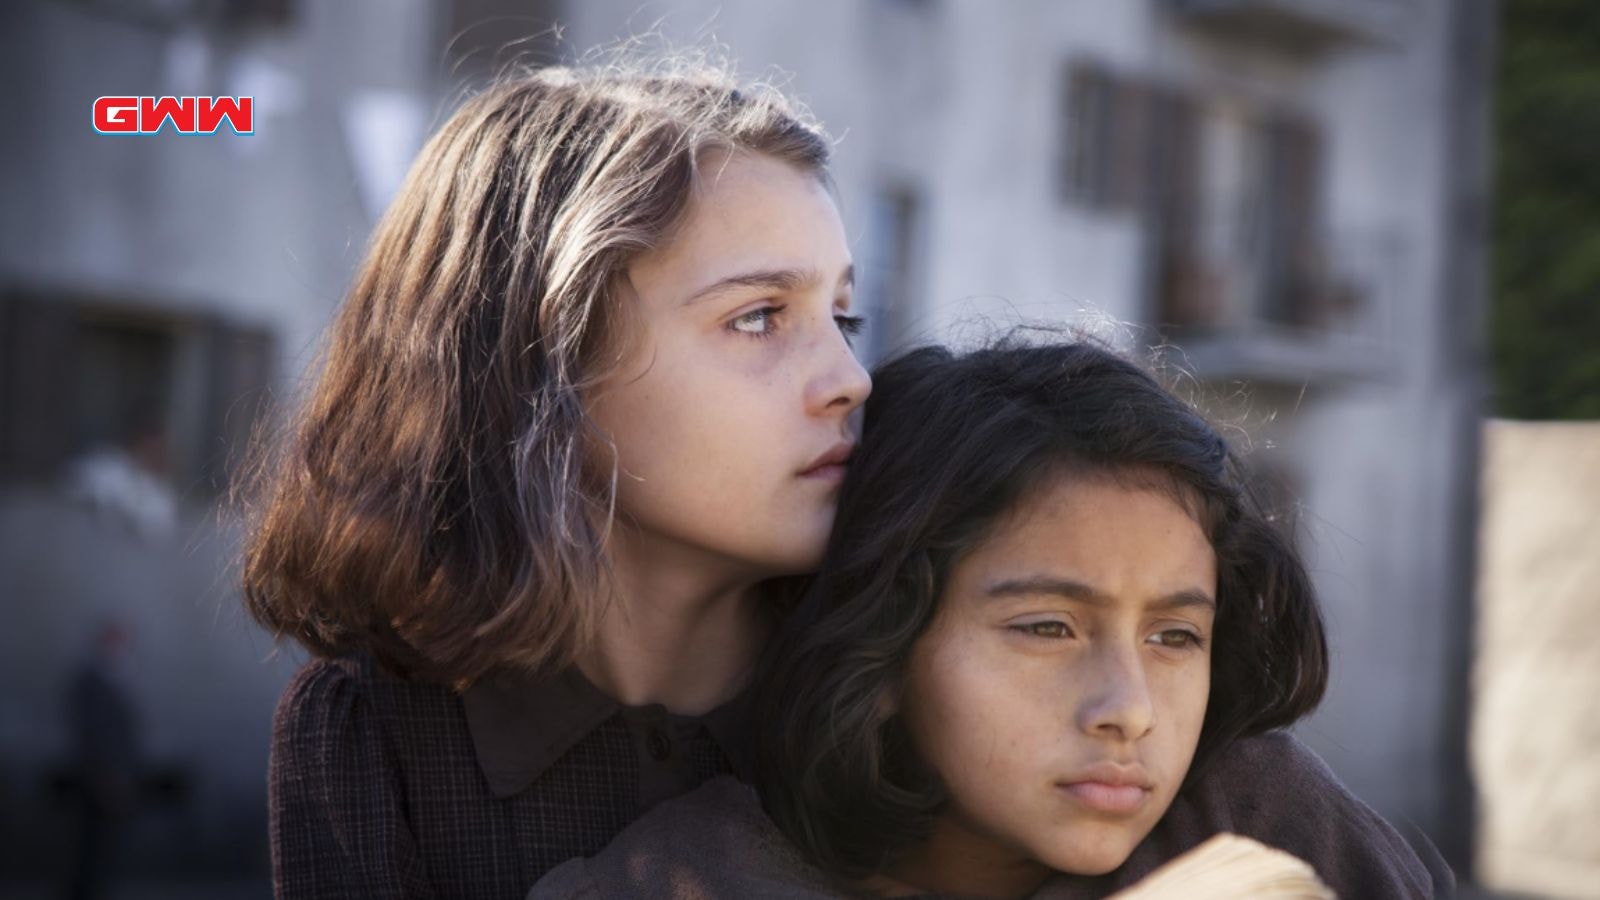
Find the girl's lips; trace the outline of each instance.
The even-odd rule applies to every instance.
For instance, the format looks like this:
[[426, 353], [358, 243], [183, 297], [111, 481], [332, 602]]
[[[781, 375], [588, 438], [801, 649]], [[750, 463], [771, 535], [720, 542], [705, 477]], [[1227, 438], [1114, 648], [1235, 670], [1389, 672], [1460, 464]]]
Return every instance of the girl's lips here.
[[804, 469], [798, 473], [801, 477], [822, 479], [832, 481], [842, 480], [847, 465], [853, 453], [855, 444], [841, 441], [816, 458]]
[[800, 473], [802, 478], [831, 481], [842, 481], [847, 471], [847, 465], [843, 463], [835, 463], [818, 466]]
[[1081, 781], [1059, 785], [1061, 789], [1081, 805], [1098, 812], [1118, 814], [1130, 814], [1142, 808], [1149, 792], [1145, 788], [1135, 785], [1120, 785], [1089, 781]]

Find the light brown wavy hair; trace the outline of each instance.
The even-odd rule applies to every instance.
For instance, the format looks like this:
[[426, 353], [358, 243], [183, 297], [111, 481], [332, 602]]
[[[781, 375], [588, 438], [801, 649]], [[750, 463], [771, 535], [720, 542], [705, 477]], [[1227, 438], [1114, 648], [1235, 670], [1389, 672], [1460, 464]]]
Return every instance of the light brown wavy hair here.
[[608, 376], [624, 351], [626, 312], [618, 293], [630, 260], [661, 243], [682, 216], [707, 150], [749, 150], [781, 159], [825, 181], [829, 144], [820, 129], [781, 93], [764, 86], [741, 87], [720, 67], [546, 69], [505, 78], [458, 109], [428, 141], [374, 235], [329, 335], [319, 380], [281, 437], [262, 444], [247, 501], [252, 524], [243, 559], [244, 601], [257, 622], [325, 657], [366, 650], [393, 672], [461, 685], [504, 663], [536, 668], [566, 665], [591, 636], [608, 591], [604, 539], [612, 521], [615, 451], [586, 415], [583, 394]]

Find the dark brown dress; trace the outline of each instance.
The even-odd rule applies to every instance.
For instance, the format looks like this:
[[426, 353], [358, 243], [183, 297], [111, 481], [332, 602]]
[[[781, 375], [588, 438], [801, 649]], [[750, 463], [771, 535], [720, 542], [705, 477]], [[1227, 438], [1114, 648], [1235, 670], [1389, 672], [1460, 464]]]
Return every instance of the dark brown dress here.
[[269, 775], [271, 853], [275, 891], [279, 898], [519, 898], [550, 868], [566, 860], [595, 853], [644, 812], [718, 774], [733, 772], [743, 717], [730, 705], [699, 719], [670, 714], [663, 706], [621, 707], [576, 673], [540, 682], [512, 674], [485, 680], [462, 694], [443, 686], [406, 682], [387, 675], [366, 656], [310, 662], [290, 683], [278, 705]]

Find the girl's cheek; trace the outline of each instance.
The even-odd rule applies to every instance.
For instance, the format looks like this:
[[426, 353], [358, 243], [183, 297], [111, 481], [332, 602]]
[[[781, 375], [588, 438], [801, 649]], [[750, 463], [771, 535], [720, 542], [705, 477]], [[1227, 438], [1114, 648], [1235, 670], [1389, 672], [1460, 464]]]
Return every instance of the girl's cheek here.
[[752, 333], [735, 329], [729, 321], [720, 319], [702, 324], [691, 340], [684, 342], [683, 352], [693, 355], [725, 360], [745, 367], [755, 360], [770, 357], [781, 339], [781, 330], [774, 328], [771, 334]]

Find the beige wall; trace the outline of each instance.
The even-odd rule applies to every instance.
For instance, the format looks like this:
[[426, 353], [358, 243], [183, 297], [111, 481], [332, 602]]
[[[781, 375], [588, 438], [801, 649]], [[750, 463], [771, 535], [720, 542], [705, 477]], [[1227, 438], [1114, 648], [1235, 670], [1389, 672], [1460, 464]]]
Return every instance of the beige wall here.
[[1480, 792], [1479, 878], [1489, 888], [1575, 898], [1600, 896], [1600, 423], [1534, 423], [1491, 421], [1485, 427], [1480, 556], [1478, 650], [1474, 675], [1473, 764]]

